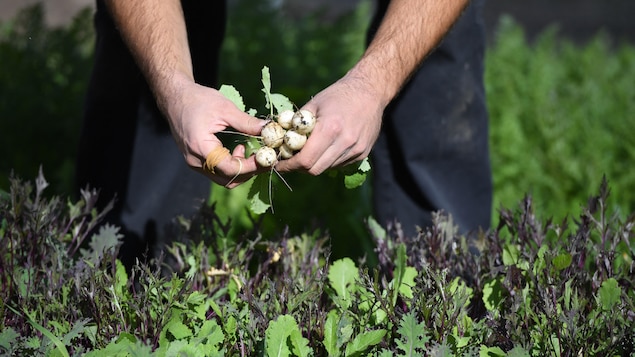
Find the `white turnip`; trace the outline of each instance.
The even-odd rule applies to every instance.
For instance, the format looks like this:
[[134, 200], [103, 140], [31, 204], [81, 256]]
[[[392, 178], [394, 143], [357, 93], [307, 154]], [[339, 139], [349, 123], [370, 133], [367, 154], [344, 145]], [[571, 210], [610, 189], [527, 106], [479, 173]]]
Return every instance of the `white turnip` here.
[[255, 154], [255, 158], [257, 163], [262, 167], [270, 167], [274, 166], [277, 162], [277, 155], [276, 151], [272, 148], [268, 146], [263, 146], [258, 149]]
[[280, 158], [286, 160], [286, 159], [290, 159], [294, 154], [294, 150], [293, 150], [286, 145], [288, 144], [283, 144], [277, 149], [279, 150]]
[[294, 130], [288, 130], [284, 136], [284, 144], [290, 149], [294, 151], [298, 151], [303, 147], [307, 140], [307, 136], [298, 132]]
[[293, 129], [300, 134], [308, 135], [312, 131], [316, 124], [316, 118], [314, 114], [308, 110], [303, 109], [296, 112], [293, 117], [292, 121], [292, 125]]
[[281, 112], [280, 112], [277, 117], [277, 121], [283, 129], [291, 129], [292, 125], [292, 121], [295, 114], [296, 113], [292, 110], [285, 110]]
[[271, 121], [264, 126], [261, 131], [261, 136], [264, 144], [269, 147], [276, 148], [282, 145], [285, 133], [285, 129], [281, 125], [274, 121]]

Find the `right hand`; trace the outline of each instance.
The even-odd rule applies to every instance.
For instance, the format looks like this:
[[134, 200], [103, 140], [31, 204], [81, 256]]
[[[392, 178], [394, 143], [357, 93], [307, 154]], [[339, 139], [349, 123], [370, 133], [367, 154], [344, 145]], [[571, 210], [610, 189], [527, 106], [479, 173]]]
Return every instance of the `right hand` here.
[[234, 104], [215, 89], [197, 84], [187, 79], [162, 107], [169, 120], [172, 133], [182, 153], [187, 164], [193, 169], [207, 176], [214, 182], [229, 188], [233, 188], [245, 182], [255, 175], [264, 170], [257, 165], [253, 155], [245, 159], [245, 145], [239, 145], [213, 168], [213, 172], [204, 167], [208, 153], [224, 146], [216, 134], [231, 127], [239, 132], [250, 135], [260, 135], [261, 130], [266, 121], [251, 116], [237, 108]]

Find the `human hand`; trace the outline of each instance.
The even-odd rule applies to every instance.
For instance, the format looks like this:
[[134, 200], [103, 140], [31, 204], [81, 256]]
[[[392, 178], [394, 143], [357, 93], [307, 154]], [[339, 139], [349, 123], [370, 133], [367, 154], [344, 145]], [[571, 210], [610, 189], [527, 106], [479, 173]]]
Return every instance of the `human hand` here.
[[230, 127], [242, 133], [250, 135], [259, 135], [262, 127], [267, 122], [251, 116], [237, 108], [234, 104], [215, 89], [199, 85], [187, 80], [163, 107], [168, 116], [172, 133], [182, 153], [187, 164], [193, 169], [207, 176], [214, 182], [229, 188], [233, 188], [245, 182], [262, 170], [256, 163], [253, 155], [245, 159], [245, 149], [244, 145], [238, 145], [231, 154], [224, 148], [222, 143], [215, 134], [225, 130]]
[[280, 172], [284, 172], [296, 170], [305, 171], [313, 175], [318, 175], [330, 168], [344, 166], [363, 159], [368, 156], [379, 134], [385, 104], [379, 98], [379, 94], [362, 79], [347, 75], [319, 93], [301, 108], [309, 110], [316, 115], [317, 123], [303, 149], [290, 159], [280, 161], [275, 168]]

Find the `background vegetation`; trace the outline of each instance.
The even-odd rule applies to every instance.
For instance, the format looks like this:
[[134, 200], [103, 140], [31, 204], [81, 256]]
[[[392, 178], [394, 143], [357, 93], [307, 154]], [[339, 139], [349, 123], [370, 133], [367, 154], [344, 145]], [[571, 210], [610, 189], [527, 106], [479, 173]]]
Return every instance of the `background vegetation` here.
[[[497, 39], [490, 46], [487, 56], [486, 82], [491, 120], [491, 145], [495, 187], [494, 210], [516, 204], [526, 193], [531, 193], [542, 214], [558, 219], [579, 213], [580, 206], [606, 176], [613, 193], [615, 210], [623, 216], [635, 210], [635, 171], [630, 169], [635, 161], [635, 87], [635, 51], [631, 45], [614, 43], [601, 33], [589, 44], [577, 45], [559, 37], [556, 30], [547, 31], [532, 44], [526, 40], [522, 29], [509, 18], [499, 24]], [[34, 177], [40, 164], [50, 179], [53, 193], [70, 193], [74, 158], [81, 117], [83, 95], [91, 63], [93, 37], [90, 11], [81, 12], [68, 27], [51, 29], [44, 26], [41, 8], [36, 6], [26, 10], [12, 21], [2, 24], [0, 34], [0, 189], [8, 190], [8, 173], [13, 170], [22, 177]], [[242, 0], [233, 7], [223, 54], [222, 82], [234, 85], [244, 96], [248, 106], [261, 107], [263, 102], [259, 79], [261, 68], [266, 65], [271, 69], [273, 88], [300, 104], [344, 73], [362, 52], [371, 7], [365, 2], [355, 12], [326, 23], [317, 13], [296, 18], [269, 8], [254, 0]], [[358, 252], [360, 239], [368, 248], [370, 242], [361, 222], [370, 212], [368, 185], [358, 190], [345, 190], [339, 179], [328, 176], [312, 178], [301, 175], [287, 175], [293, 193], [278, 185], [275, 194], [276, 215], [267, 215], [261, 225], [264, 236], [289, 228], [294, 233], [313, 227], [327, 227], [344, 254]], [[245, 210], [246, 189], [229, 191], [214, 187], [211, 196], [223, 217], [233, 217], [235, 230], [247, 229], [252, 222]], [[283, 203], [292, 198], [308, 207], [291, 209]]]

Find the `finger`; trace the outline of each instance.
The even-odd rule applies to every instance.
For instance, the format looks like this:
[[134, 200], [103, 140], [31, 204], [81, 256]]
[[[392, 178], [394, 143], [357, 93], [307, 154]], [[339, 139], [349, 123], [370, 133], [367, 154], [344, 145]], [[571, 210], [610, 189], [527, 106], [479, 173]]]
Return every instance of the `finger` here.
[[234, 116], [233, 116], [227, 120], [227, 124], [234, 129], [242, 133], [252, 135], [260, 135], [262, 128], [267, 122], [267, 120], [260, 119], [247, 114], [248, 113], [241, 112]]
[[244, 183], [256, 174], [258, 168], [253, 157], [245, 158], [245, 147], [239, 144], [231, 155], [229, 150], [221, 146], [215, 147], [208, 155], [201, 168], [194, 168], [205, 175], [217, 184], [232, 188]]

